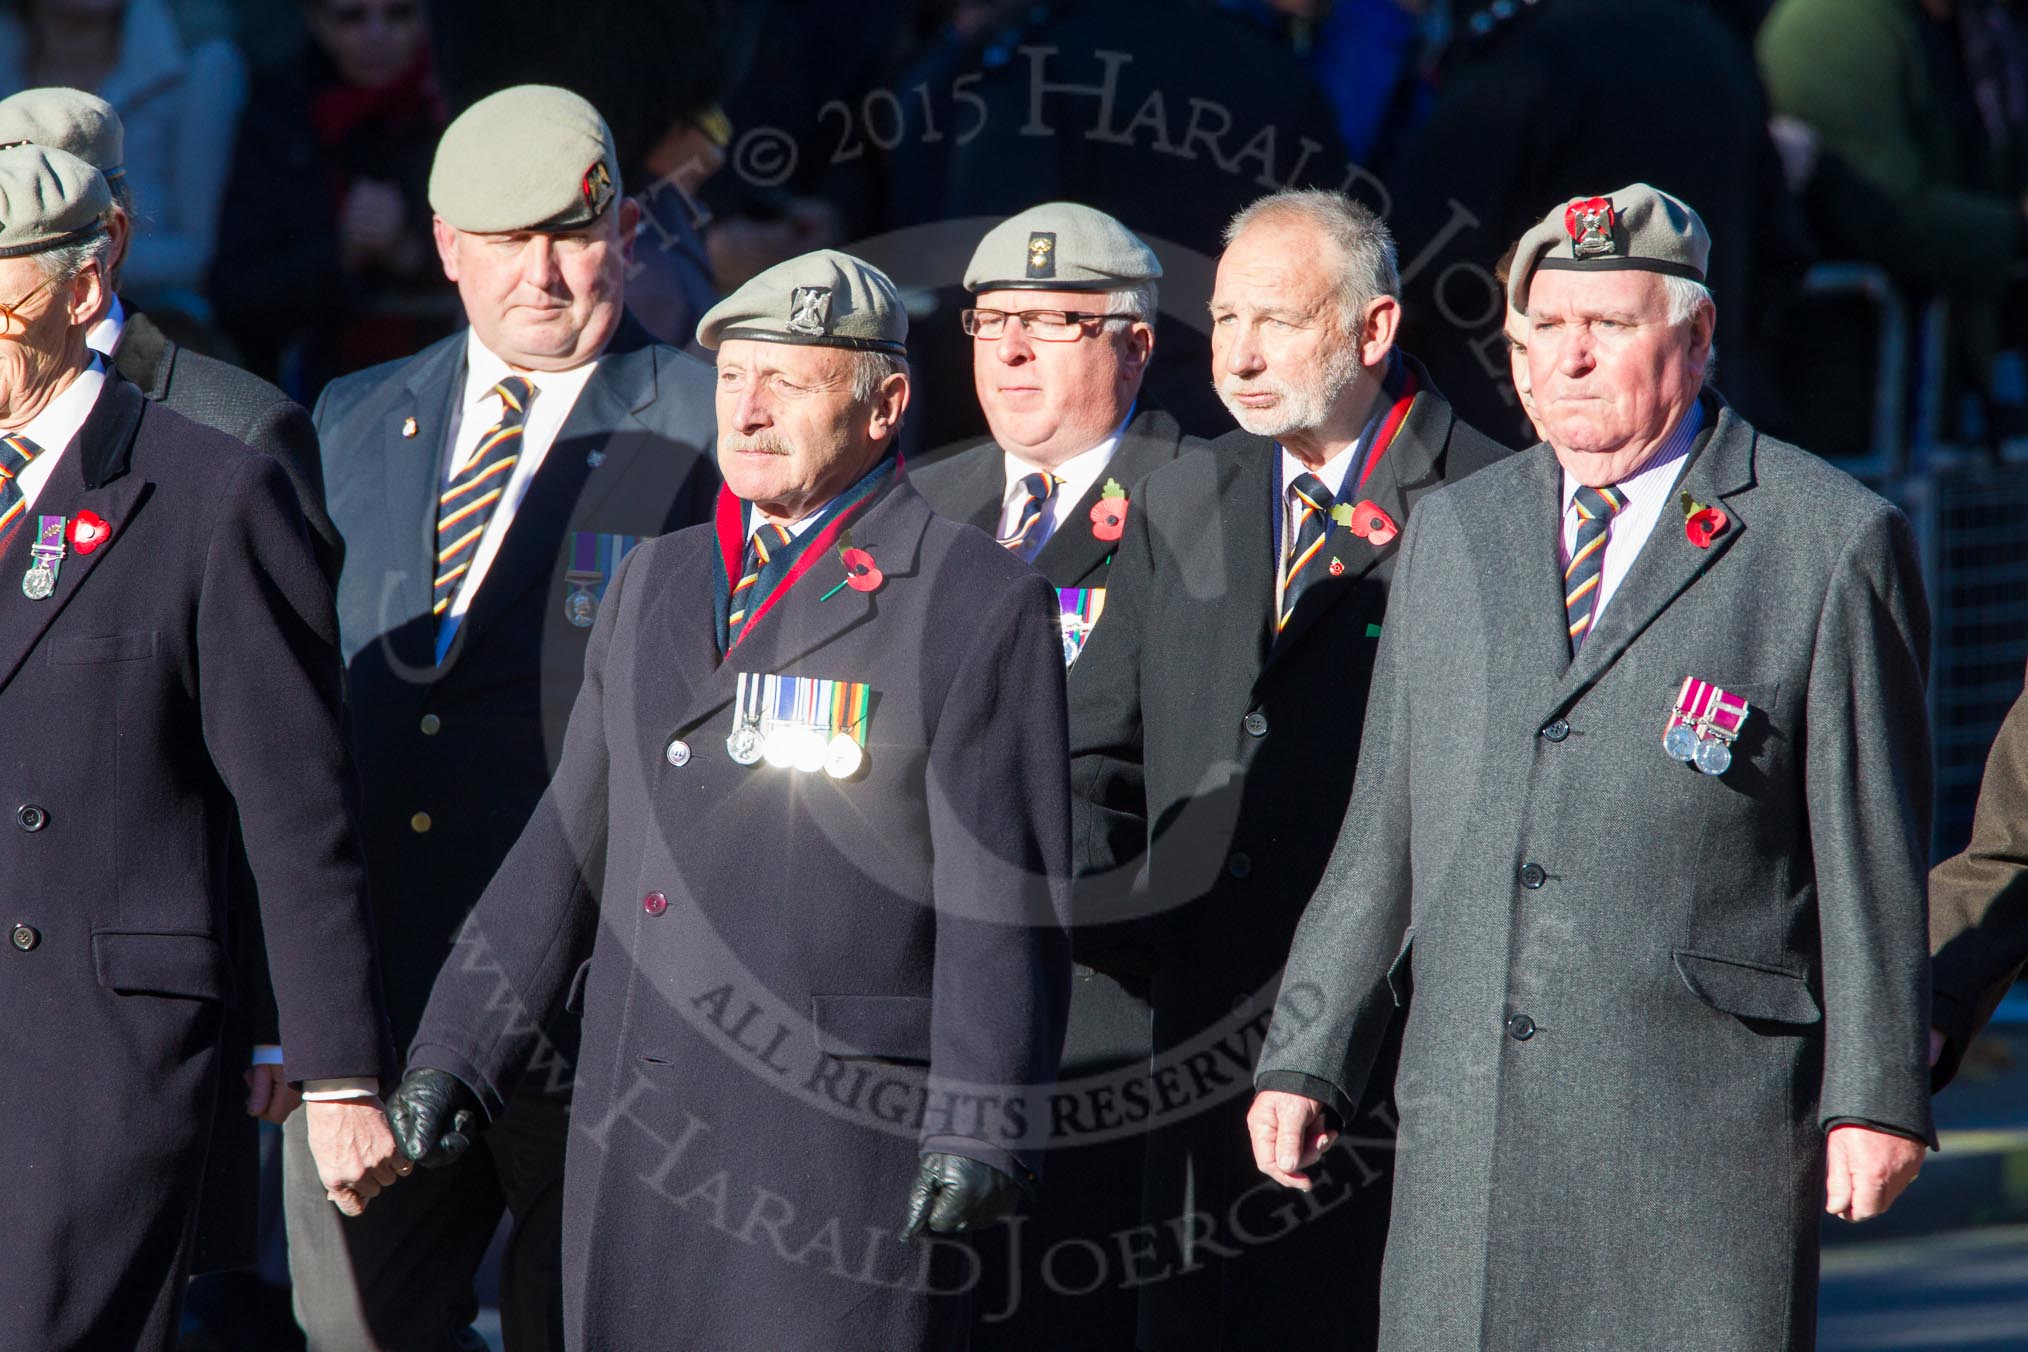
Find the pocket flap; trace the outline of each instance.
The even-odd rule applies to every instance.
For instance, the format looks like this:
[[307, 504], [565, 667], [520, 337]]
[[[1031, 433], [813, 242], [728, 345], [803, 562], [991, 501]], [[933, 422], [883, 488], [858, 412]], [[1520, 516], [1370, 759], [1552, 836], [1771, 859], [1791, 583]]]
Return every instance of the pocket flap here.
[[588, 959], [578, 966], [568, 986], [563, 1008], [567, 1013], [582, 1014], [587, 983], [593, 961]]
[[66, 665], [130, 661], [153, 657], [159, 648], [157, 631], [135, 631], [101, 636], [69, 635], [53, 637], [49, 651], [51, 663]]
[[1412, 993], [1413, 984], [1411, 952], [1416, 930], [1411, 926], [1406, 931], [1397, 955], [1387, 972], [1386, 977], [1397, 1008], [1406, 1008]]
[[820, 995], [812, 995], [813, 1024], [819, 1049], [831, 1056], [928, 1063], [931, 1051], [932, 1001], [927, 997], [868, 995]]
[[101, 985], [121, 994], [152, 994], [223, 1002], [229, 987], [229, 972], [222, 947], [215, 939], [202, 934], [142, 932], [93, 932], [91, 939], [96, 974]]
[[1690, 991], [1712, 1008], [1744, 1018], [1799, 1025], [1818, 1024], [1822, 1014], [1804, 976], [1765, 965], [1677, 950], [1673, 955], [1676, 970]]

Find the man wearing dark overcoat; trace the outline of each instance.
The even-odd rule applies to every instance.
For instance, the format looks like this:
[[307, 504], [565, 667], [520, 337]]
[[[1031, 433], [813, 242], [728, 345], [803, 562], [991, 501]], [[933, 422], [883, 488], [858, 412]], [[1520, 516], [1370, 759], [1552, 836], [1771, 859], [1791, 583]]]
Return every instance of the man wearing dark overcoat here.
[[1060, 1052], [1067, 984], [1068, 796], [1058, 612], [1045, 581], [982, 533], [936, 516], [909, 485], [893, 447], [908, 393], [904, 310], [888, 277], [853, 257], [824, 250], [767, 269], [705, 315], [697, 339], [717, 354], [718, 461], [726, 482], [713, 522], [641, 545], [606, 589], [556, 779], [478, 905], [429, 1002], [393, 1112], [406, 1151], [428, 1162], [452, 1154], [503, 1111], [539, 1024], [566, 1001], [583, 1007], [584, 1029], [564, 1192], [566, 1343], [572, 1349], [667, 1346], [884, 1351], [963, 1347], [976, 1256], [942, 1236], [1001, 1217], [1035, 1181], [1047, 1086]]
[[[1152, 250], [1111, 216], [1078, 203], [1048, 203], [1020, 213], [986, 232], [963, 279], [978, 303], [960, 316], [971, 350], [976, 395], [993, 437], [913, 474], [916, 489], [944, 516], [980, 527], [1043, 574], [1059, 597], [1066, 664], [1072, 663], [1103, 614], [1107, 579], [1130, 492], [1149, 471], [1174, 460], [1183, 436], [1173, 416], [1147, 405], [1140, 390], [1153, 353], [1161, 265]], [[1132, 1286], [1043, 1270], [1044, 1257], [1064, 1244], [1111, 1246], [1139, 1221], [1143, 1151], [1140, 1133], [1079, 1133], [1070, 1118], [1051, 1120], [1061, 1137], [1051, 1143], [1050, 1181], [1032, 1214], [980, 1241], [988, 1263], [974, 1348], [1053, 1346], [1112, 1349], [1133, 1344], [1136, 1300]], [[1144, 985], [1076, 961], [1059, 1092], [1098, 1094], [1147, 1073], [1152, 1025]]]
[[[406, 359], [333, 382], [316, 407], [333, 512], [348, 545], [338, 598], [352, 734], [364, 784], [363, 815], [395, 1036], [407, 1044], [462, 921], [532, 813], [556, 762], [595, 617], [620, 560], [638, 541], [706, 519], [718, 477], [710, 464], [710, 371], [698, 360], [656, 343], [614, 352], [636, 206], [622, 191], [609, 128], [589, 102], [558, 88], [519, 85], [474, 104], [444, 132], [430, 181], [436, 236], [446, 275], [456, 283], [471, 328]], [[538, 1046], [529, 1072], [481, 1149], [453, 1169], [427, 1171], [356, 1225], [336, 1226], [314, 1202], [296, 1136], [290, 1136], [288, 1212], [297, 1313], [315, 1345], [433, 1349], [459, 1347], [477, 1310], [472, 1281], [505, 1211], [513, 1220], [502, 1292], [502, 1330], [509, 1352], [556, 1348], [561, 1336], [561, 1212], [576, 1019], [564, 1018]]]
[[1397, 1176], [1382, 1291], [1382, 1346], [1393, 1350], [1813, 1348], [1822, 1213], [1858, 1221], [1884, 1210], [1918, 1169], [1931, 1128], [1925, 1052], [1929, 999], [1923, 880], [1930, 796], [1924, 681], [1929, 623], [1911, 530], [1897, 509], [1809, 454], [1761, 435], [1703, 389], [1715, 314], [1702, 282], [1711, 244], [1694, 210], [1650, 186], [1560, 203], [1522, 239], [1510, 278], [1511, 304], [1526, 313], [1532, 398], [1549, 441], [1424, 502], [1403, 541], [1348, 814], [1293, 945], [1248, 1127], [1261, 1170], [1300, 1189], [1332, 1118], [1360, 1100], [1398, 1004], [1409, 1007], [1400, 1053]]
[[17, 580], [0, 592], [0, 724], [10, 729], [0, 769], [15, 808], [0, 858], [10, 897], [0, 1023], [13, 1031], [0, 1070], [9, 1089], [0, 1147], [17, 1165], [0, 1206], [0, 1267], [10, 1278], [0, 1309], [0, 1347], [166, 1349], [174, 1343], [221, 1076], [237, 1082], [242, 1066], [222, 1064], [225, 1008], [248, 997], [229, 960], [226, 860], [237, 820], [260, 896], [282, 1031], [297, 1049], [288, 1071], [313, 1094], [349, 1094], [299, 1113], [320, 1193], [353, 1214], [409, 1166], [398, 1158], [375, 1092], [390, 1061], [340, 708], [341, 673], [330, 595], [287, 478], [271, 460], [151, 402], [85, 345], [110, 298], [112, 196], [97, 169], [62, 150], [23, 144], [0, 151], [0, 294], [6, 297], [0, 353], [0, 572]]
[[[1152, 973], [1157, 1068], [1131, 1098], [1078, 1104], [1082, 1129], [1152, 1128], [1143, 1227], [1113, 1248], [1123, 1258], [1111, 1276], [1138, 1289], [1145, 1347], [1253, 1348], [1266, 1336], [1326, 1339], [1334, 1348], [1371, 1341], [1393, 1124], [1382, 1083], [1332, 1160], [1331, 1204], [1298, 1215], [1259, 1185], [1242, 1132], [1249, 1078], [1302, 901], [1317, 880], [1351, 785], [1363, 704], [1400, 530], [1426, 493], [1498, 459], [1505, 451], [1458, 420], [1414, 360], [1394, 347], [1399, 289], [1393, 244], [1382, 222], [1339, 194], [1294, 191], [1261, 199], [1231, 222], [1211, 301], [1215, 383], [1241, 429], [1154, 472], [1127, 504], [1104, 617], [1070, 675], [1080, 922], [1114, 920], [1091, 960]], [[1290, 1299], [1294, 1289], [1328, 1292], [1317, 1299]]]

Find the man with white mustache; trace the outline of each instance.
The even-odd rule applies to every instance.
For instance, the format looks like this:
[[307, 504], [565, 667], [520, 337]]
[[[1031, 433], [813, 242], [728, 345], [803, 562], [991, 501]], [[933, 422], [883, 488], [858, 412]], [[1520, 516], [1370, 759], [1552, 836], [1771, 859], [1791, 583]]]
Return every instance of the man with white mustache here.
[[1119, 922], [1150, 971], [1159, 1090], [1167, 1076], [1181, 1086], [1153, 1123], [1144, 1229], [1156, 1235], [1141, 1271], [1141, 1345], [1165, 1348], [1255, 1347], [1285, 1337], [1333, 1347], [1370, 1345], [1377, 1323], [1378, 1262], [1387, 1226], [1393, 1118], [1385, 1075], [1325, 1161], [1318, 1193], [1297, 1209], [1258, 1189], [1244, 1128], [1247, 1088], [1232, 1062], [1256, 1056], [1303, 897], [1319, 877], [1348, 796], [1398, 533], [1423, 494], [1501, 458], [1506, 450], [1457, 420], [1420, 365], [1393, 346], [1401, 310], [1394, 245], [1382, 221], [1338, 193], [1292, 190], [1260, 199], [1231, 221], [1211, 300], [1214, 384], [1241, 428], [1148, 476], [1127, 508], [1106, 614], [1070, 675], [1076, 865], [1093, 892], [1119, 894]]

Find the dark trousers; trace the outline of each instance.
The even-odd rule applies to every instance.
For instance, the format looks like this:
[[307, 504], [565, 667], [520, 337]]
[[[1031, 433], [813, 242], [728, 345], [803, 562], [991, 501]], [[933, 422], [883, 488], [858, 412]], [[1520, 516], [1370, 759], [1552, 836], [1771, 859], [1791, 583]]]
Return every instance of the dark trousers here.
[[483, 1352], [484, 1344], [468, 1327], [478, 1312], [473, 1280], [505, 1212], [514, 1218], [501, 1275], [502, 1331], [507, 1352], [562, 1352], [561, 1224], [568, 1099], [532, 1093], [517, 1093], [461, 1161], [444, 1169], [419, 1169], [371, 1201], [364, 1216], [346, 1219], [327, 1199], [310, 1154], [301, 1110], [288, 1120], [285, 1143], [285, 1206], [296, 1315], [312, 1352]]

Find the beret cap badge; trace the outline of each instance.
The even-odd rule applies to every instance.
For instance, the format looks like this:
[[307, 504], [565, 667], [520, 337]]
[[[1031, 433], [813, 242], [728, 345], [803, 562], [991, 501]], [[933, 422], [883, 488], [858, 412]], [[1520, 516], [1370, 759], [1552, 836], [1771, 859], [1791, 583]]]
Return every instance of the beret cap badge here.
[[787, 328], [799, 334], [819, 336], [827, 332], [832, 293], [829, 287], [809, 286], [792, 288]]
[[1577, 259], [1616, 255], [1619, 249], [1614, 233], [1617, 217], [1610, 197], [1595, 197], [1570, 203], [1565, 210], [1565, 227], [1572, 241], [1572, 253]]
[[1030, 234], [1028, 244], [1028, 253], [1026, 274], [1028, 278], [1051, 278], [1055, 276], [1054, 257], [1056, 241], [1056, 233], [1037, 231]]
[[614, 197], [614, 188], [612, 176], [603, 159], [592, 163], [586, 170], [581, 180], [581, 191], [587, 207], [593, 217], [601, 216]]

